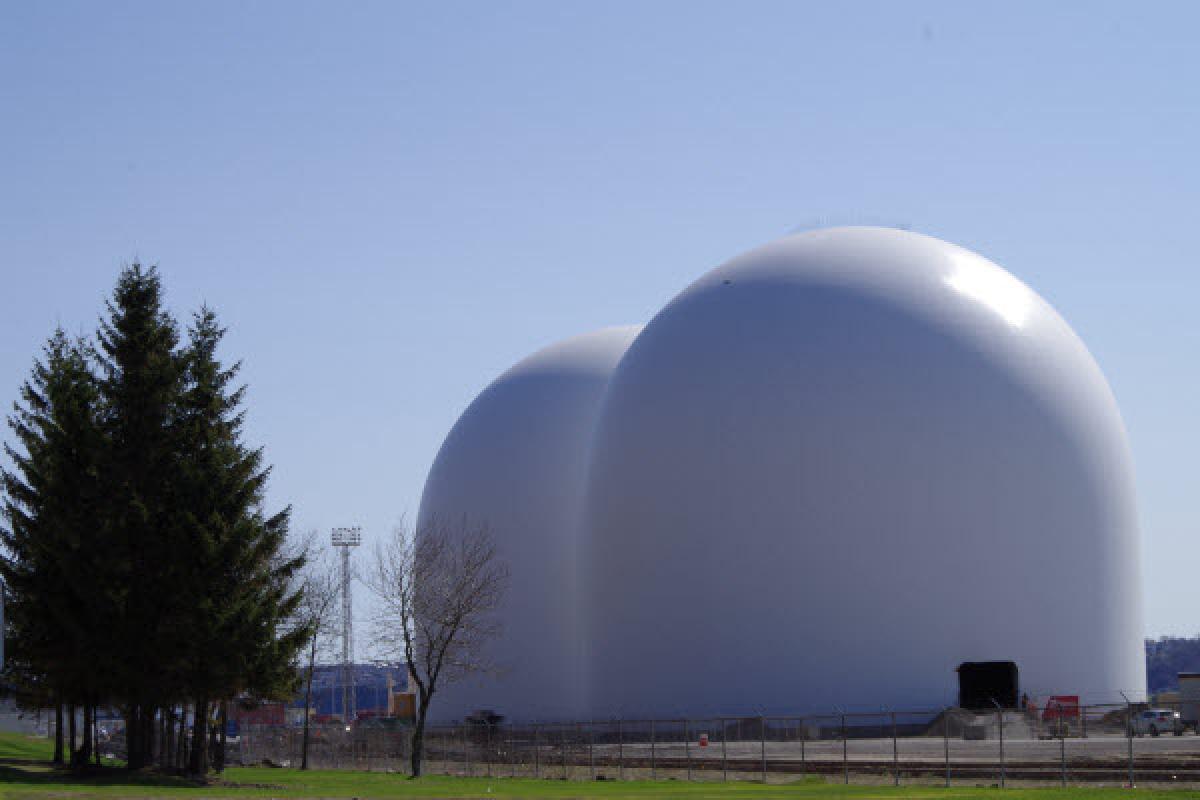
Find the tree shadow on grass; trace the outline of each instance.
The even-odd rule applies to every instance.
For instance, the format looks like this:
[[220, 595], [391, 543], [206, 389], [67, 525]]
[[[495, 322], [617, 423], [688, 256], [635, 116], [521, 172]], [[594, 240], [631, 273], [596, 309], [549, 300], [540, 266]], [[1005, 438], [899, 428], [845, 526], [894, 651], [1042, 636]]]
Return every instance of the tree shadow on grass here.
[[201, 788], [201, 784], [183, 777], [149, 772], [132, 772], [116, 767], [102, 767], [80, 772], [56, 768], [46, 762], [31, 761], [20, 759], [0, 759], [0, 786], [7, 784], [18, 784], [83, 788], [91, 786], [143, 786], [163, 788]]

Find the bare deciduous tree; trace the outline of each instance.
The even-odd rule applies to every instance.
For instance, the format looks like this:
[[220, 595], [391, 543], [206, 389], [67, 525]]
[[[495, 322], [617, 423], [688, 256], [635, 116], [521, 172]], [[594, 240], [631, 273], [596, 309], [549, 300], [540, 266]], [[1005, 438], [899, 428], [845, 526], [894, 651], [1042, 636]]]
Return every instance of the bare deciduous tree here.
[[317, 547], [314, 534], [310, 534], [305, 544], [306, 560], [305, 567], [299, 578], [302, 599], [297, 611], [298, 623], [305, 626], [311, 633], [306, 649], [307, 672], [305, 678], [305, 700], [302, 745], [302, 770], [308, 769], [308, 759], [313, 676], [319, 652], [330, 650], [338, 632], [340, 585], [338, 568], [328, 551]]
[[509, 575], [486, 525], [471, 525], [464, 519], [459, 525], [449, 525], [438, 519], [413, 532], [401, 522], [387, 542], [377, 547], [369, 586], [379, 597], [377, 644], [403, 654], [416, 688], [416, 715], [411, 756], [412, 776], [420, 776], [425, 725], [430, 703], [439, 687], [468, 675], [492, 670], [497, 666], [488, 661], [486, 644], [501, 633], [495, 613], [507, 588]]

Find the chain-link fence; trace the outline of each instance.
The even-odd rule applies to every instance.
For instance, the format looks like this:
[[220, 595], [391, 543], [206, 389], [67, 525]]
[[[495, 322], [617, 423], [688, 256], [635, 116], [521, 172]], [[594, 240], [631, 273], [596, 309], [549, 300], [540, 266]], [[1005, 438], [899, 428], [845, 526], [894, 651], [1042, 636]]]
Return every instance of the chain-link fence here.
[[[1137, 783], [1200, 785], [1200, 735], [1169, 706], [1075, 705], [1061, 708], [863, 712], [783, 717], [774, 716], [524, 724], [432, 726], [426, 730], [424, 768], [427, 774], [581, 780], [793, 781], [806, 778], [858, 784], [1032, 785], [1080, 783], [1122, 785]], [[314, 767], [407, 772], [412, 730], [315, 725], [310, 735], [309, 764]], [[299, 728], [247, 727], [231, 752], [231, 762], [299, 766], [302, 734]]]
[[[409, 727], [359, 726], [348, 727], [342, 724], [320, 724], [309, 727], [308, 766], [314, 769], [348, 769], [370, 771], [406, 772], [409, 767], [412, 733]], [[294, 768], [302, 765], [304, 735], [302, 727], [290, 726], [247, 725], [240, 728], [239, 735], [227, 741], [227, 763], [255, 764]]]

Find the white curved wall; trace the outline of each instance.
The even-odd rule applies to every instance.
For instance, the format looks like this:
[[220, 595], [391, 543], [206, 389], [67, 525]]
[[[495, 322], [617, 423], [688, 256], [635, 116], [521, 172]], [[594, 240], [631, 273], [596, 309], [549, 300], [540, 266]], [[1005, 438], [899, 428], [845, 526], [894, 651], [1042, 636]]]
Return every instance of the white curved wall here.
[[482, 708], [493, 709], [513, 720], [577, 718], [583, 712], [580, 679], [580, 640], [577, 613], [578, 528], [590, 442], [598, 407], [612, 370], [640, 328], [631, 326], [604, 330], [575, 337], [539, 351], [501, 375], [475, 399], [448, 434], [427, 477], [418, 518], [419, 529], [432, 519], [486, 521], [512, 576], [500, 616], [505, 631], [491, 646], [491, 658], [506, 671], [445, 685], [435, 697], [430, 714], [435, 721], [455, 720]]
[[804, 233], [756, 249], [704, 275], [663, 309], [630, 347], [612, 379], [596, 431], [582, 551], [591, 712], [597, 716], [810, 711], [823, 709], [939, 706], [956, 701], [955, 666], [968, 660], [1015, 660], [1028, 693], [1079, 693], [1095, 700], [1117, 698], [1116, 691], [1144, 693], [1139, 556], [1130, 455], [1114, 399], [1088, 351], [1052, 308], [1011, 275], [976, 254], [929, 237], [887, 229], [849, 228]]

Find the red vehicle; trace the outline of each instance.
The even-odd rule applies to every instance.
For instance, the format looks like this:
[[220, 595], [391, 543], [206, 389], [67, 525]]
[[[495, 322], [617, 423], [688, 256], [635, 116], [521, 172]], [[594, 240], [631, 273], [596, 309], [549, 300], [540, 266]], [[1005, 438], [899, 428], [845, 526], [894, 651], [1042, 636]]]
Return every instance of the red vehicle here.
[[249, 709], [238, 707], [234, 710], [234, 718], [240, 726], [247, 725], [283, 725], [285, 720], [285, 708], [283, 703], [263, 703], [253, 708]]
[[1048, 697], [1042, 717], [1043, 721], [1048, 722], [1060, 721], [1070, 719], [1078, 719], [1080, 715], [1079, 695], [1062, 695]]

